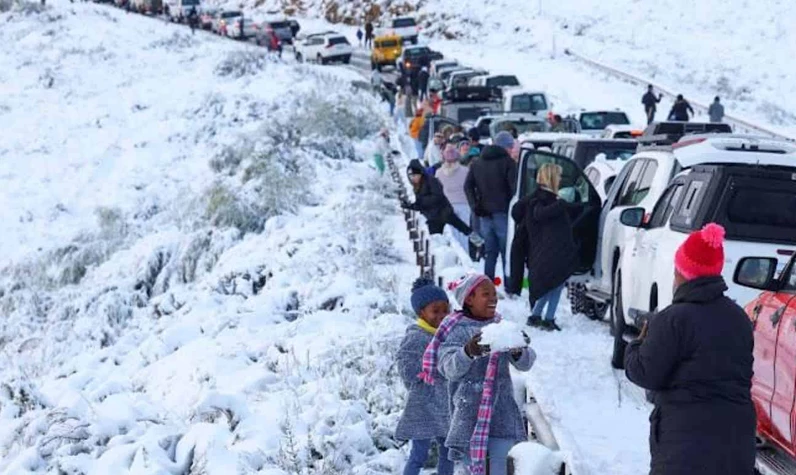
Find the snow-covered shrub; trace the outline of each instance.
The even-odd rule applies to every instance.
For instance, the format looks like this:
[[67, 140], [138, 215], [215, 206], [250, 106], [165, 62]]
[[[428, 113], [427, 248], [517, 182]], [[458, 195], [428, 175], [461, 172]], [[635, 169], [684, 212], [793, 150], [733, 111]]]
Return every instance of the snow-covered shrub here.
[[50, 7], [37, 1], [17, 0], [0, 0], [0, 12], [16, 11], [27, 14], [36, 13], [41, 13]]
[[295, 116], [291, 119], [291, 123], [305, 136], [314, 136], [355, 139], [364, 139], [376, 133], [384, 126], [382, 115], [378, 113], [376, 107], [363, 106], [354, 101], [362, 101], [362, 95], [358, 96], [352, 94], [338, 93], [329, 94], [316, 91], [306, 97], [302, 98]]
[[227, 77], [240, 78], [245, 76], [257, 74], [265, 69], [268, 62], [268, 56], [265, 52], [251, 49], [245, 50], [236, 50], [231, 52], [217, 65], [215, 70], [216, 74], [222, 77]]
[[164, 48], [172, 51], [185, 49], [196, 45], [196, 42], [193, 36], [182, 31], [175, 31], [171, 37], [154, 40], [148, 47], [150, 49], [160, 49]]
[[219, 227], [231, 227], [239, 229], [244, 232], [256, 232], [260, 230], [268, 216], [263, 215], [264, 210], [253, 201], [244, 199], [242, 194], [233, 192], [228, 186], [222, 183], [216, 183], [205, 193], [206, 207], [206, 217], [211, 225]]

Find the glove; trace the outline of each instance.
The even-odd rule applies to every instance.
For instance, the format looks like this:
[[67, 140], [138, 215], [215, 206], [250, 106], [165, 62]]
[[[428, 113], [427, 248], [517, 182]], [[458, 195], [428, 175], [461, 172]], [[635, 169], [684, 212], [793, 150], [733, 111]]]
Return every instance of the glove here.
[[490, 351], [488, 346], [482, 345], [480, 344], [481, 336], [480, 332], [474, 336], [465, 344], [464, 349], [465, 353], [471, 358], [477, 358], [489, 353]]
[[[510, 351], [511, 356], [515, 360], [517, 360], [521, 357], [523, 352], [525, 348], [515, 348]], [[526, 347], [530, 344], [531, 340], [527, 333], [524, 331], [522, 332], [526, 345]]]

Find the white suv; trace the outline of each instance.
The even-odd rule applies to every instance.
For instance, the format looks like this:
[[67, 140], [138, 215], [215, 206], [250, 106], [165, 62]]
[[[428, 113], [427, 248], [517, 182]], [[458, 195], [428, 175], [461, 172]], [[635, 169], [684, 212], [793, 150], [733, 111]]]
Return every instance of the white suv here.
[[335, 33], [318, 34], [310, 35], [295, 44], [295, 56], [297, 61], [315, 61], [321, 64], [326, 64], [334, 61], [338, 61], [349, 64], [353, 53], [353, 48], [345, 36]]
[[391, 23], [390, 32], [393, 35], [401, 37], [403, 43], [417, 44], [420, 29], [416, 22], [415, 18], [411, 17], [399, 17], [393, 19]]
[[[629, 235], [616, 267], [612, 301], [612, 328], [615, 339], [612, 365], [622, 368], [626, 340], [635, 335], [652, 312], [671, 304], [673, 293], [674, 257], [676, 250], [690, 233], [710, 222], [717, 222], [726, 229], [724, 278], [730, 289], [727, 295], [742, 304], [755, 298], [757, 292], [733, 284], [733, 273], [740, 258], [754, 256], [777, 258], [783, 267], [796, 247], [796, 146], [792, 143], [770, 139], [734, 135], [686, 137], [677, 143], [669, 154], [676, 160], [676, 175], [661, 193], [653, 192], [654, 180], [637, 179], [638, 187], [626, 187], [649, 198], [656, 196], [653, 208], [634, 206], [621, 208], [622, 235]], [[645, 170], [652, 166], [655, 155], [640, 153], [638, 161], [646, 161]], [[649, 192], [643, 190], [649, 180]]]

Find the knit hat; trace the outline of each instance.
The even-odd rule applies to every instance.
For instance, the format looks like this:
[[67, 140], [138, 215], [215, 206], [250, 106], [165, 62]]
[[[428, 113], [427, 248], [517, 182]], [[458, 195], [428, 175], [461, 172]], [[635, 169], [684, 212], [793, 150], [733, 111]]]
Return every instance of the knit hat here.
[[704, 277], [721, 275], [724, 264], [724, 253], [723, 244], [725, 233], [724, 227], [714, 223], [709, 223], [700, 230], [690, 234], [676, 252], [675, 257], [675, 267], [682, 276], [689, 280]]
[[449, 163], [458, 162], [461, 157], [459, 150], [455, 147], [451, 145], [448, 145], [443, 152], [443, 158], [445, 162]]
[[455, 300], [460, 308], [463, 308], [465, 301], [474, 290], [482, 283], [490, 280], [488, 277], [482, 274], [471, 273], [462, 277], [458, 280], [449, 284], [449, 290], [453, 291]]
[[411, 303], [414, 311], [417, 315], [427, 306], [433, 302], [442, 301], [447, 303], [449, 301], [446, 292], [441, 288], [435, 285], [432, 279], [424, 277], [416, 279], [412, 286]]
[[509, 131], [499, 131], [495, 136], [494, 141], [494, 145], [503, 148], [507, 150], [511, 150], [514, 145], [514, 139]]
[[407, 169], [407, 173], [411, 175], [412, 174], [424, 174], [425, 170], [421, 162], [417, 159], [412, 159], [409, 163]]

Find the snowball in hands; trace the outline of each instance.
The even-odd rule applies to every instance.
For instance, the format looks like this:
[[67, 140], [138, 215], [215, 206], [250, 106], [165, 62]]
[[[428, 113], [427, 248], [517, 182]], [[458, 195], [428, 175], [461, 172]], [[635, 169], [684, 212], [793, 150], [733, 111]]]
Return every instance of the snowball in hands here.
[[523, 348], [527, 346], [524, 336], [520, 327], [514, 322], [503, 320], [503, 321], [485, 326], [482, 330], [480, 344], [489, 346], [492, 353], [515, 349]]

